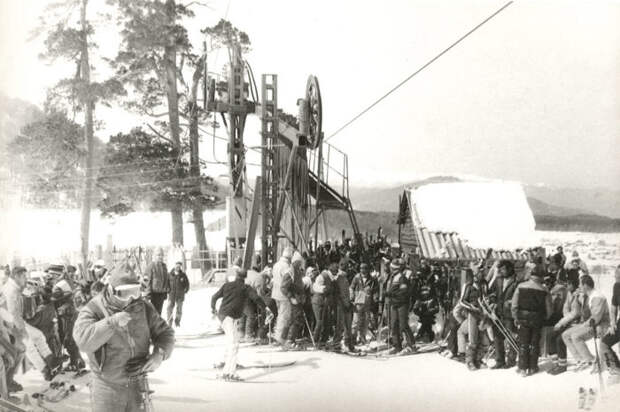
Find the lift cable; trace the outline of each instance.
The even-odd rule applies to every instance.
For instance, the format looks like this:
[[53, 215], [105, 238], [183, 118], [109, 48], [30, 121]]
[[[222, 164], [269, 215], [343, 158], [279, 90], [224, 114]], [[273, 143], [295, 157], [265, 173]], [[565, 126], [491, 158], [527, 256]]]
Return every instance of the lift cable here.
[[369, 106], [346, 123], [325, 139], [326, 142], [343, 130], [391, 94], [399, 88], [442, 56], [470, 35], [501, 12], [514, 2], [510, 1], [503, 6], [472, 29], [430, 60], [417, 70], [395, 86]]

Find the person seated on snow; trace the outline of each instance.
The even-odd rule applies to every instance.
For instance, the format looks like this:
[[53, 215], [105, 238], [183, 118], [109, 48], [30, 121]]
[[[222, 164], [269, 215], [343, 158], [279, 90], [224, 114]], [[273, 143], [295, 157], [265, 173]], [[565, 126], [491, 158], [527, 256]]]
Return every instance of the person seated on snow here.
[[141, 286], [138, 278], [124, 266], [119, 266], [111, 272], [108, 284], [103, 291], [91, 299], [79, 313], [74, 326], [73, 337], [79, 348], [87, 354], [89, 364], [93, 377], [90, 387], [91, 395], [91, 411], [96, 412], [140, 411], [144, 409], [141, 391], [147, 374], [156, 370], [162, 362], [170, 357], [174, 346], [174, 331], [159, 314], [150, 302], [141, 296]]
[[170, 326], [173, 326], [173, 312], [175, 312], [174, 319], [174, 325], [179, 328], [181, 320], [183, 305], [185, 297], [189, 290], [190, 286], [187, 276], [183, 270], [183, 262], [177, 261], [172, 271], [168, 274], [170, 290], [169, 290], [167, 298], [168, 302], [167, 309], [167, 321]]
[[610, 372], [616, 375], [620, 375], [620, 362], [612, 347], [620, 341], [620, 265], [618, 265], [615, 270], [615, 282], [612, 289], [612, 296], [610, 308], [610, 323], [608, 332], [601, 340], [599, 346], [599, 351], [605, 366], [609, 369]]
[[588, 348], [586, 342], [594, 337], [594, 328], [596, 328], [597, 335], [600, 336], [607, 332], [610, 325], [610, 315], [607, 300], [602, 293], [594, 289], [594, 280], [588, 275], [583, 275], [580, 280], [581, 290], [586, 297], [586, 304], [589, 311], [589, 316], [582, 322], [565, 331], [562, 336], [568, 350], [577, 362], [575, 370], [578, 371], [592, 368], [592, 372], [596, 372], [598, 367], [595, 363], [595, 359]]
[[433, 275], [429, 275], [426, 279], [422, 279], [415, 297], [416, 300], [413, 306], [413, 312], [419, 317], [420, 325], [416, 339], [417, 340], [421, 340], [427, 338], [429, 343], [435, 341], [435, 334], [433, 330], [433, 326], [435, 322], [435, 317], [439, 311], [439, 302], [436, 295], [435, 281]]
[[554, 350], [549, 350], [552, 357], [553, 367], [546, 372], [552, 375], [557, 375], [566, 372], [567, 368], [567, 348], [564, 342], [562, 335], [568, 329], [577, 324], [581, 320], [582, 306], [584, 302], [584, 296], [578, 288], [579, 284], [575, 279], [568, 281], [565, 301], [562, 310], [562, 318], [554, 324], [549, 340], [553, 343], [551, 346]]
[[[212, 297], [211, 302], [211, 309], [214, 316], [217, 314], [226, 335], [228, 345], [226, 351], [224, 368], [220, 377], [225, 380], [238, 381], [242, 380], [236, 373], [237, 361], [240, 339], [239, 321], [243, 313], [243, 310], [248, 299], [252, 300], [261, 310], [269, 311], [265, 306], [263, 301], [250, 286], [245, 284], [245, 281], [247, 273], [245, 269], [238, 268], [236, 277], [234, 281], [225, 283]], [[216, 313], [216, 304], [219, 299], [223, 299], [218, 311]]]
[[58, 322], [58, 335], [63, 346], [66, 350], [70, 359], [70, 365], [65, 369], [77, 371], [84, 369], [85, 364], [73, 337], [73, 330], [75, 321], [78, 315], [73, 299], [73, 293], [67, 280], [62, 280], [54, 286], [51, 299], [56, 309]]

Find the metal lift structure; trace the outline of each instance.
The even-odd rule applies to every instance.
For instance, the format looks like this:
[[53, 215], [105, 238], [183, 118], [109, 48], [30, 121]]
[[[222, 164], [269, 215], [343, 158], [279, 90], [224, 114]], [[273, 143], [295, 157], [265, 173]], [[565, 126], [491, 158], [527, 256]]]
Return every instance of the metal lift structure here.
[[[322, 226], [322, 239], [328, 239], [326, 216], [327, 210], [344, 210], [349, 216], [354, 234], [359, 244], [363, 244], [349, 195], [348, 159], [346, 154], [323, 141], [322, 122], [322, 104], [318, 78], [309, 75], [305, 90], [305, 95], [297, 101], [298, 113], [296, 126], [284, 121], [278, 108], [278, 80], [276, 74], [262, 74], [260, 99], [252, 70], [243, 58], [240, 45], [232, 44], [227, 93], [219, 93], [217, 98], [215, 81], [210, 78], [205, 98], [208, 111], [220, 113], [226, 124], [229, 138], [228, 147], [228, 165], [231, 189], [227, 204], [228, 247], [243, 251], [243, 266], [249, 269], [254, 253], [254, 240], [260, 224], [261, 238], [261, 259], [263, 266], [273, 264], [283, 247], [290, 245], [303, 252], [311, 250]], [[261, 174], [257, 177], [250, 203], [245, 157], [244, 130], [247, 117], [251, 113], [261, 119]], [[255, 101], [248, 100], [249, 92], [254, 95]]]

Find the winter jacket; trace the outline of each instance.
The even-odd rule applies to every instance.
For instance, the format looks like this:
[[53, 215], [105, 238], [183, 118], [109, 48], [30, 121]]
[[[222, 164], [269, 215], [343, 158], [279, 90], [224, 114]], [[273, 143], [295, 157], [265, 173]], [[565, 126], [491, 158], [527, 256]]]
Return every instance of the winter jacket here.
[[368, 308], [374, 304], [378, 299], [379, 288], [377, 280], [369, 275], [365, 277], [360, 273], [353, 278], [350, 287], [350, 293], [351, 299], [356, 306], [359, 305]]
[[590, 317], [583, 322], [588, 325], [591, 320], [594, 320], [599, 335], [606, 332], [610, 324], [610, 316], [608, 303], [606, 298], [603, 294], [596, 290], [592, 290], [588, 296], [588, 303], [590, 311]]
[[319, 274], [315, 280], [312, 286], [312, 304], [315, 305], [321, 306], [326, 304], [330, 305], [335, 304], [335, 296], [336, 286], [330, 272], [327, 270], [325, 270]]
[[305, 287], [303, 281], [303, 274], [292, 267], [290, 272], [286, 272], [283, 276], [280, 288], [283, 295], [290, 300], [294, 298], [298, 301], [299, 304], [305, 304]]
[[23, 303], [22, 290], [13, 278], [8, 278], [2, 289], [2, 292], [6, 300], [6, 309], [12, 318], [12, 322], [20, 336], [25, 336], [25, 322], [23, 318]]
[[349, 284], [347, 277], [347, 273], [345, 271], [339, 270], [335, 280], [336, 292], [336, 304], [340, 307], [344, 308], [345, 310], [349, 310], [352, 306], [350, 297]]
[[563, 308], [563, 316], [556, 324], [556, 328], [562, 328], [566, 326], [570, 326], [576, 323], [580, 320], [582, 301], [581, 295], [576, 291], [574, 292], [568, 292]]
[[188, 292], [190, 288], [189, 281], [186, 274], [181, 270], [178, 274], [173, 269], [168, 276], [168, 281], [170, 289], [168, 293], [168, 300], [173, 301], [180, 301], [184, 300], [184, 295]]
[[[74, 325], [73, 336], [76, 343], [82, 352], [86, 352], [89, 362], [90, 368], [97, 377], [108, 383], [126, 386], [131, 378], [126, 370], [128, 361], [137, 359], [146, 358], [149, 354], [150, 345], [163, 350], [163, 356], [164, 360], [170, 356], [174, 346], [174, 332], [160, 316], [150, 302], [142, 299], [136, 300], [124, 309], [118, 308], [111, 303], [107, 289], [92, 299], [82, 308]], [[111, 321], [109, 317], [123, 310], [131, 315], [131, 319], [125, 327], [119, 327]]]
[[289, 299], [283, 293], [281, 289], [283, 278], [286, 276], [292, 276], [293, 269], [289, 259], [285, 257], [281, 257], [278, 262], [276, 262], [272, 270], [272, 274], [273, 276], [272, 280], [273, 284], [272, 293], [272, 298], [277, 301], [281, 301]]
[[493, 284], [488, 293], [493, 296], [496, 304], [496, 314], [502, 319], [512, 319], [511, 305], [513, 296], [518, 284], [514, 276], [509, 278], [498, 278]]
[[530, 278], [531, 279], [520, 284], [517, 288], [513, 296], [511, 307], [513, 318], [525, 326], [530, 327], [542, 327], [545, 320], [551, 316], [552, 310], [551, 298], [547, 289], [540, 282]]
[[161, 262], [151, 262], [147, 267], [145, 271], [145, 275], [147, 278], [147, 293], [168, 293], [170, 290], [169, 280], [168, 275], [168, 271], [165, 263]]
[[470, 283], [464, 285], [463, 289], [459, 303], [466, 309], [468, 313], [472, 313], [477, 314], [481, 312], [479, 300], [487, 296], [487, 285], [486, 281], [482, 280], [481, 281]]
[[212, 296], [211, 303], [211, 308], [214, 313], [217, 301], [221, 298], [222, 300], [218, 313], [218, 317], [222, 322], [227, 316], [237, 320], [242, 317], [244, 308], [248, 299], [260, 307], [261, 311], [265, 309], [265, 303], [256, 293], [254, 289], [247, 285], [242, 281], [238, 279], [226, 283]]
[[387, 281], [385, 293], [385, 297], [389, 300], [389, 305], [399, 307], [403, 305], [409, 305], [410, 297], [409, 283], [406, 278], [404, 273], [400, 272], [395, 272]]

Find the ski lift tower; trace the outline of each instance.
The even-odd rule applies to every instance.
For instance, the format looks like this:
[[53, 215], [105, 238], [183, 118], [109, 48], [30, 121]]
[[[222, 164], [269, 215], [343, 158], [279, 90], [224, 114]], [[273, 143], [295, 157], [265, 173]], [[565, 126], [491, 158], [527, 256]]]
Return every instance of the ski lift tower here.
[[[309, 76], [304, 96], [297, 101], [298, 111], [297, 119], [285, 121], [285, 117], [278, 108], [278, 83], [276, 74], [264, 74], [261, 78], [261, 90], [259, 102], [258, 90], [251, 68], [243, 59], [240, 45], [232, 44], [227, 96], [222, 95], [219, 100], [215, 100], [215, 82], [211, 79], [209, 86], [207, 109], [222, 114], [229, 132], [228, 161], [231, 190], [227, 202], [228, 247], [243, 252], [243, 266], [249, 269], [254, 251], [254, 241], [260, 222], [261, 240], [261, 256], [263, 265], [274, 263], [280, 250], [289, 245], [301, 251], [311, 251], [314, 239], [318, 239], [320, 222], [323, 227], [323, 239], [327, 239], [328, 235], [325, 213], [331, 209], [340, 209], [348, 213], [358, 244], [363, 245], [349, 196], [348, 177], [348, 159], [345, 153], [324, 142], [322, 128], [322, 103], [318, 80], [315, 76]], [[249, 192], [245, 159], [244, 130], [247, 114], [256, 114], [261, 120], [261, 173], [256, 182], [252, 197]], [[229, 261], [238, 256], [238, 252], [229, 254]]]

